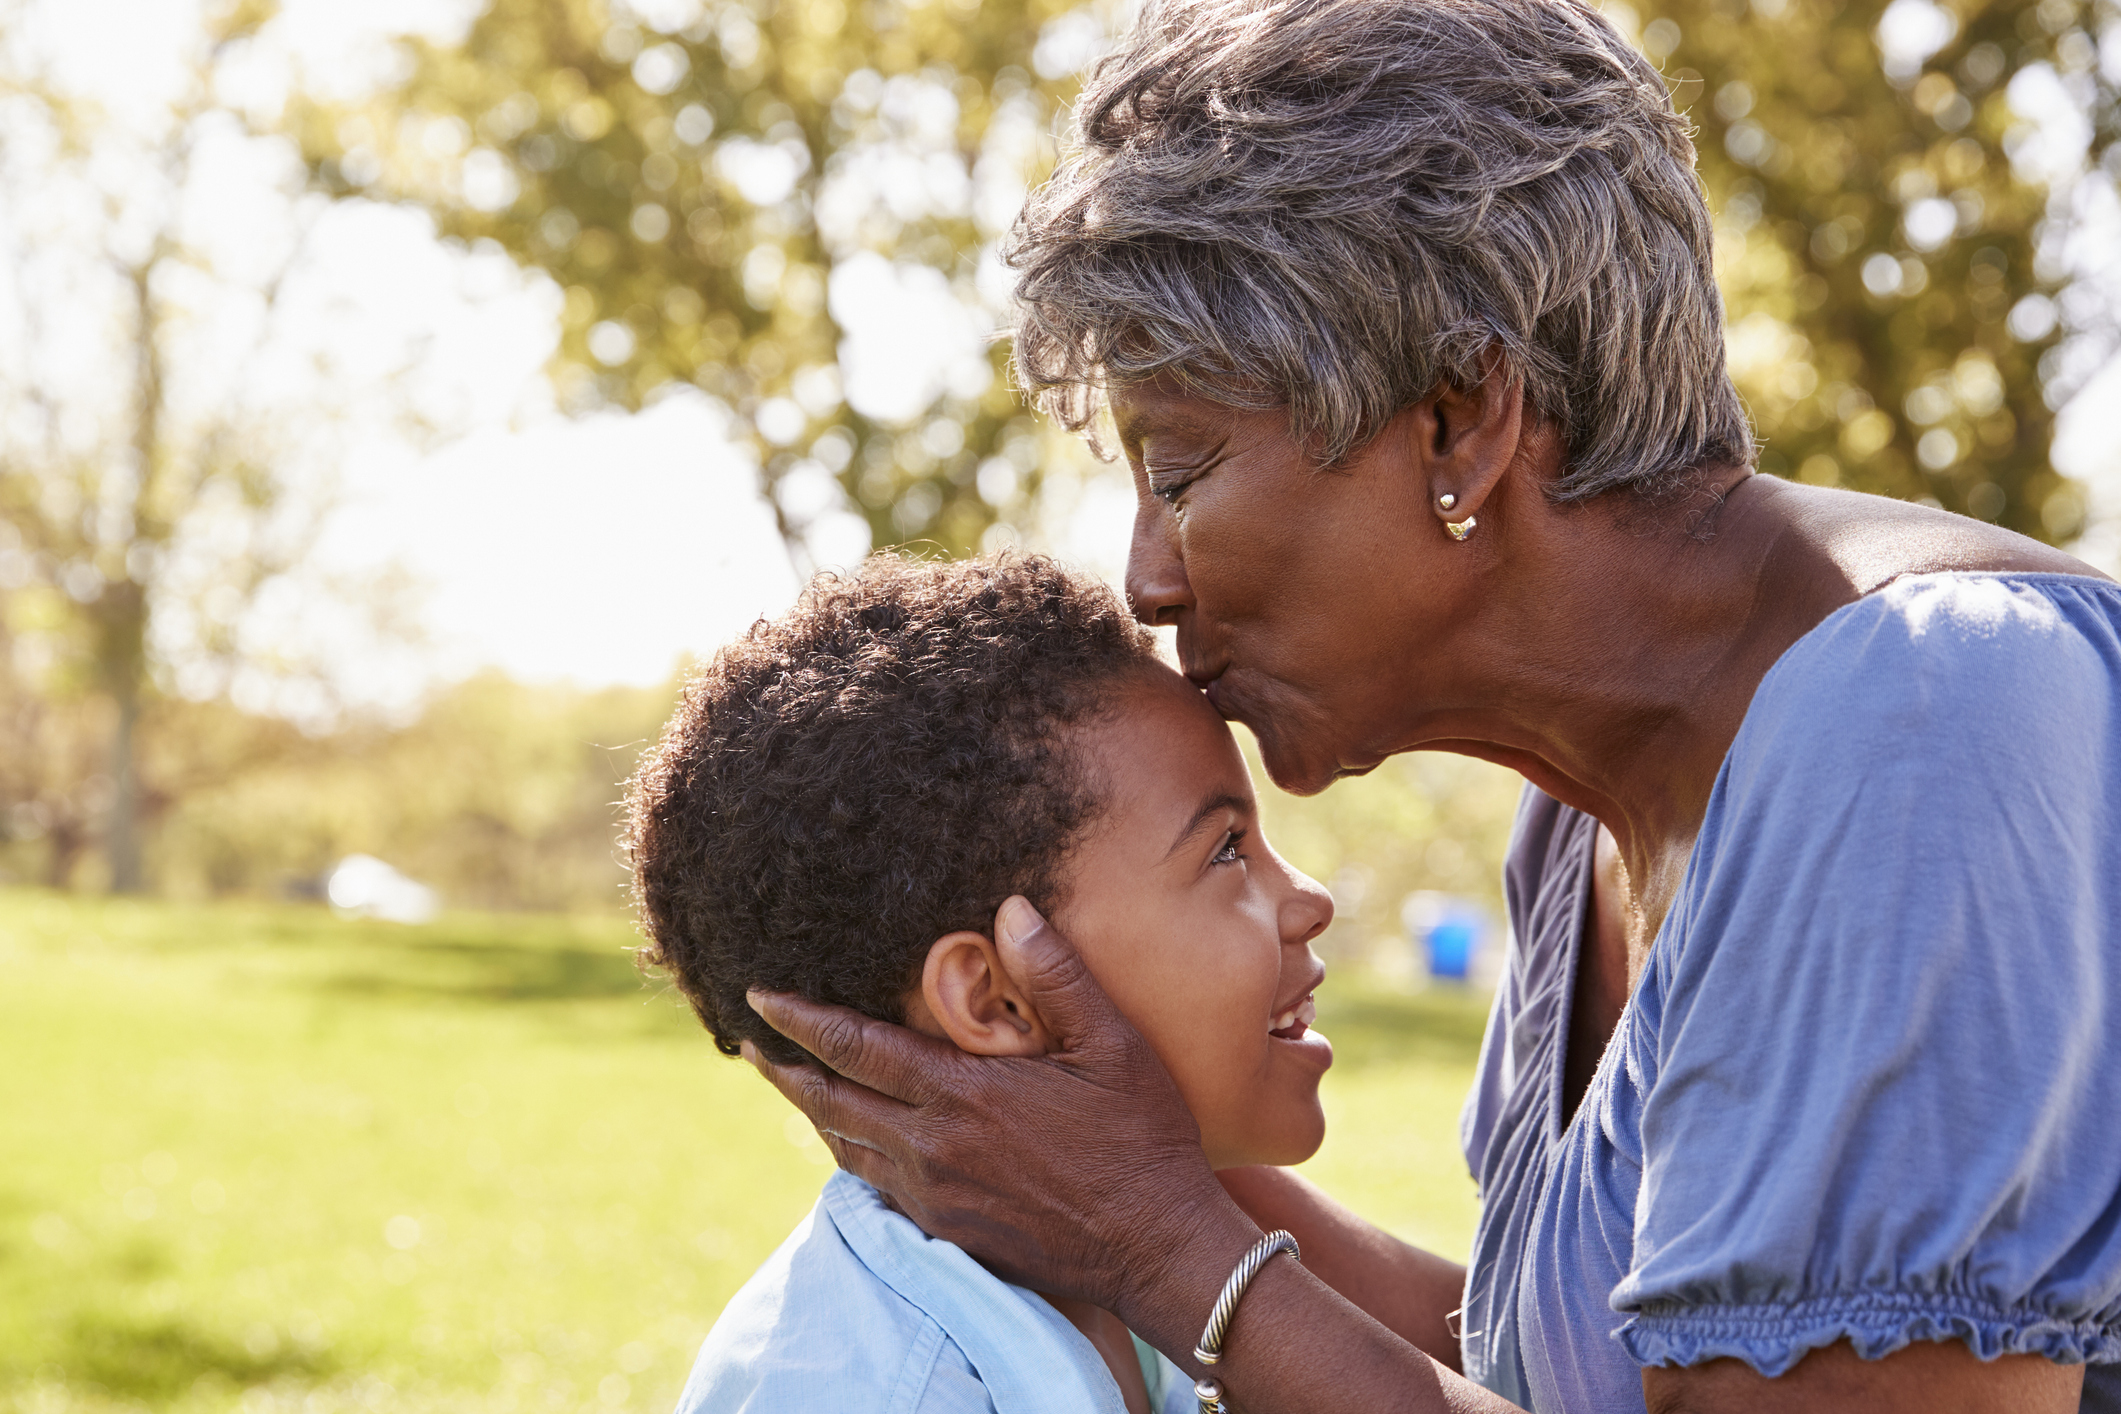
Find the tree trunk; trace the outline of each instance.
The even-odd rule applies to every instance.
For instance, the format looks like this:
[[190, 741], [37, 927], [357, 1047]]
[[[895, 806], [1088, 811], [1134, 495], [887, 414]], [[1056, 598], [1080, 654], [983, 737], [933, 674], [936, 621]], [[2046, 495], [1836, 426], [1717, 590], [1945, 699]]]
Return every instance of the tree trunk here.
[[138, 780], [134, 751], [139, 706], [137, 693], [120, 693], [111, 756], [112, 799], [106, 837], [106, 853], [111, 873], [110, 888], [113, 894], [139, 893], [144, 884], [140, 833]]
[[88, 843], [83, 831], [71, 820], [55, 820], [47, 831], [48, 849], [45, 880], [47, 886], [55, 890], [67, 889], [70, 885], [75, 867]]
[[[101, 628], [98, 658], [104, 685], [118, 707], [110, 764], [113, 792], [104, 841], [113, 894], [138, 893], [144, 886], [140, 792], [135, 746], [140, 705], [147, 678], [146, 636], [149, 607], [147, 592], [127, 565], [122, 576], [107, 583], [97, 607]], [[137, 480], [132, 498], [135, 543], [160, 540], [152, 527], [158, 519], [155, 483], [166, 453], [161, 438], [163, 375], [159, 317], [152, 289], [155, 270], [168, 251], [159, 243], [147, 258], [129, 269], [137, 315], [135, 338], [135, 400], [133, 438]]]

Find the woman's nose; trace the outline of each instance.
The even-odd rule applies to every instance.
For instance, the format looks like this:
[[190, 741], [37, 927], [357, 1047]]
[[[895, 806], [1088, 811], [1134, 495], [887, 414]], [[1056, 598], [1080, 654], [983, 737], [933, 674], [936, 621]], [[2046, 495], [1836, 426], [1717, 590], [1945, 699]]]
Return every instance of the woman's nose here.
[[1153, 497], [1143, 496], [1135, 521], [1126, 575], [1126, 590], [1134, 615], [1141, 623], [1152, 626], [1176, 624], [1194, 603], [1182, 558], [1178, 555], [1168, 514]]

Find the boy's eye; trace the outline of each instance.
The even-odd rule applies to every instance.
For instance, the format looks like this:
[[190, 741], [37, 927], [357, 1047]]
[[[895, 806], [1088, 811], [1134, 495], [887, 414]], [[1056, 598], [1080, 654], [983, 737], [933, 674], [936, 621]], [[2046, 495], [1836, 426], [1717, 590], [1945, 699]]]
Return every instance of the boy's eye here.
[[1237, 862], [1243, 858], [1239, 848], [1243, 838], [1242, 832], [1232, 831], [1226, 835], [1222, 844], [1210, 862], [1214, 864], [1225, 864]]

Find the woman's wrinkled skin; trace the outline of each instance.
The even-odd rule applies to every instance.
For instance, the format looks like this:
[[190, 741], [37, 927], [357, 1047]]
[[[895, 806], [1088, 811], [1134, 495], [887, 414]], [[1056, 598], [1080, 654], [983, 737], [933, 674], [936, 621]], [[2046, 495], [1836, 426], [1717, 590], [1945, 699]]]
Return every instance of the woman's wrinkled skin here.
[[[1956, 569], [2093, 573], [2070, 557], [1991, 526], [1878, 498], [1794, 485], [1732, 467], [1703, 467], [1689, 491], [1652, 505], [1619, 493], [1560, 508], [1545, 493], [1559, 466], [1558, 438], [1499, 376], [1478, 387], [1432, 392], [1346, 462], [1322, 471], [1288, 435], [1286, 415], [1221, 408], [1151, 383], [1114, 395], [1114, 415], [1139, 496], [1127, 584], [1138, 617], [1175, 628], [1181, 667], [1224, 715], [1253, 729], [1275, 782], [1308, 793], [1406, 750], [1444, 749], [1500, 762], [1603, 823], [1593, 945], [1583, 960], [1571, 1027], [1570, 1086], [1580, 1095], [1675, 891], [1719, 765], [1761, 678], [1783, 650], [1834, 610], [1904, 574]], [[755, 996], [755, 1006], [824, 1065], [759, 1068], [820, 1127], [842, 1165], [877, 1186], [929, 1233], [955, 1241], [1010, 1279], [1101, 1305], [1182, 1364], [1235, 1257], [1269, 1224], [1298, 1232], [1306, 1261], [1269, 1263], [1243, 1303], [1218, 1374], [1249, 1411], [1514, 1408], [1462, 1379], [1444, 1317], [1459, 1301], [1461, 1269], [1381, 1234], [1281, 1170], [1238, 1170], [1217, 1183], [1169, 1078], [1058, 933], [1015, 899], [998, 918], [1000, 948], [1063, 1044], [1038, 1060], [969, 1057], [901, 1029], [786, 996]], [[1844, 1345], [1817, 1352], [1776, 1381], [1729, 1361], [1643, 1373], [1652, 1412], [2075, 1410], [2081, 1372], [2026, 1356], [1985, 1363], [1951, 1342], [1860, 1363]], [[1442, 528], [1470, 515], [1478, 529], [1461, 544]]]

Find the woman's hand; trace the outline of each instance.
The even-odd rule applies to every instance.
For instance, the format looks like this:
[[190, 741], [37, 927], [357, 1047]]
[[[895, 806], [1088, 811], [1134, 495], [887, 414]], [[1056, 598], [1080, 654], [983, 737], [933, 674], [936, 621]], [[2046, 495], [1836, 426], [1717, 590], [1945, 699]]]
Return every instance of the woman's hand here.
[[[997, 949], [1060, 1047], [1039, 1058], [982, 1057], [851, 1011], [780, 994], [753, 994], [760, 1015], [824, 1064], [773, 1065], [747, 1046], [751, 1062], [818, 1127], [841, 1166], [874, 1185], [928, 1234], [953, 1241], [1005, 1278], [1036, 1290], [1087, 1300], [1116, 1314], [1141, 1337], [1199, 1375], [1188, 1354], [1227, 1275], [1262, 1231], [1225, 1192], [1208, 1166], [1193, 1119], [1160, 1061], [1099, 988], [1073, 948], [1022, 899], [1011, 899], [997, 917]], [[1300, 1262], [1277, 1260], [1259, 1271], [1231, 1327], [1217, 1374], [1254, 1414], [1395, 1410], [1498, 1414], [1514, 1407], [1463, 1381], [1342, 1297]]]
[[[754, 993], [752, 1004], [769, 1023], [824, 1064], [774, 1065], [747, 1045], [746, 1056], [816, 1126], [841, 1166], [870, 1183], [927, 1233], [956, 1243], [1012, 1282], [1116, 1310], [1167, 1281], [1176, 1254], [1200, 1256], [1226, 1270], [1258, 1232], [1221, 1191], [1202, 1151], [1198, 1128], [1157, 1056], [1099, 988], [1073, 947], [1019, 897], [997, 914], [997, 949], [1060, 1045], [1056, 1053], [1036, 1058], [982, 1057], [851, 1011], [784, 994]], [[1211, 1285], [1199, 1301], [1202, 1321], [1215, 1292]]]

